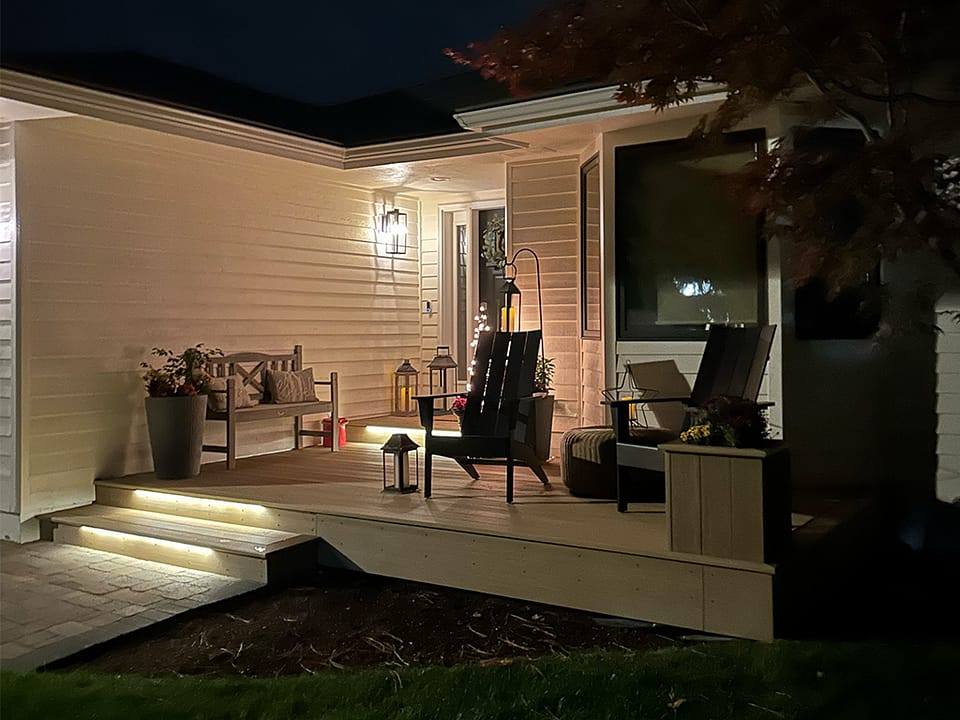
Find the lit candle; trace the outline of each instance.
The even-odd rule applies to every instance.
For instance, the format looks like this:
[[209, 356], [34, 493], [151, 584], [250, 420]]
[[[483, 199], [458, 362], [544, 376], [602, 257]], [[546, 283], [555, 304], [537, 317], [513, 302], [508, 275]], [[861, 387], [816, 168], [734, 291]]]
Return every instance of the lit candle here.
[[514, 328], [516, 309], [513, 307], [503, 307], [501, 310], [501, 329], [510, 332], [514, 332], [515, 328]]
[[394, 467], [394, 484], [397, 489], [402, 490], [408, 486], [410, 469], [410, 458], [408, 452], [402, 452], [395, 458]]

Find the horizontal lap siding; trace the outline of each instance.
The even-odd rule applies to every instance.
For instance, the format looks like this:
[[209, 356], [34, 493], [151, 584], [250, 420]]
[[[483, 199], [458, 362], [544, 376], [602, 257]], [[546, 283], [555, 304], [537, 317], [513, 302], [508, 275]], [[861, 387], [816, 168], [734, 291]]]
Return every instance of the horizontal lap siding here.
[[17, 485], [17, 464], [15, 416], [15, 361], [14, 357], [15, 325], [14, 301], [15, 287], [15, 245], [16, 233], [14, 191], [15, 184], [13, 144], [14, 132], [12, 123], [0, 123], [0, 511], [16, 513], [19, 509], [19, 491]]
[[[403, 357], [415, 357], [421, 342], [419, 310], [419, 253], [415, 240], [405, 257], [394, 260], [377, 256], [372, 230], [376, 201], [370, 190], [335, 183], [335, 172], [316, 166], [92, 120], [75, 118], [22, 123], [18, 126], [19, 202], [24, 242], [24, 359], [30, 390], [24, 397], [29, 473], [25, 483], [25, 516], [91, 500], [93, 478], [150, 470], [151, 466], [138, 365], [155, 345], [178, 349], [200, 342], [230, 351], [288, 352], [302, 343], [305, 363], [321, 378], [336, 370], [340, 376], [341, 414], [350, 417], [388, 413], [392, 372]], [[292, 448], [291, 420], [241, 424], [237, 438], [241, 455]], [[419, 237], [417, 200], [398, 196], [395, 203], [408, 215], [410, 238]], [[208, 423], [206, 442], [223, 442], [223, 423]]]
[[[508, 224], [510, 253], [526, 246], [536, 252], [540, 260], [542, 289], [544, 344], [546, 356], [554, 358], [556, 369], [553, 384], [556, 400], [554, 427], [554, 448], [558, 446], [559, 437], [565, 430], [582, 424], [581, 407], [580, 325], [578, 308], [579, 266], [578, 194], [579, 160], [575, 157], [508, 164]], [[535, 265], [527, 254], [518, 259], [517, 285], [522, 289], [523, 324], [527, 328], [536, 327], [537, 320]]]
[[[951, 315], [940, 315], [939, 325], [943, 332], [937, 337], [937, 406], [938, 426], [937, 449], [937, 495], [941, 500], [952, 501], [960, 496], [960, 325], [954, 322]], [[960, 295], [955, 294], [944, 297], [938, 308], [942, 313], [960, 313]]]

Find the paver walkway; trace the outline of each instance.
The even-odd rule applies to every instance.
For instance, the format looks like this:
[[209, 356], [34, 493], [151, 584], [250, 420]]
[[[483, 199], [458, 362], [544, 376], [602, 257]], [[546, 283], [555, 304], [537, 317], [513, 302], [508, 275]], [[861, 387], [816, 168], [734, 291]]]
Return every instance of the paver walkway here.
[[78, 547], [41, 542], [24, 545], [0, 542], [0, 668], [23, 670], [33, 669], [84, 649], [191, 609], [252, 590], [258, 583]]

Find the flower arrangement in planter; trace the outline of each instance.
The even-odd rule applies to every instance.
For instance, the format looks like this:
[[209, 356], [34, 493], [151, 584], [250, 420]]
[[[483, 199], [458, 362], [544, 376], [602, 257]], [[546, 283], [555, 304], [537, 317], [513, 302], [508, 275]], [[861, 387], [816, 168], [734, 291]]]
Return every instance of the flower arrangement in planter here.
[[152, 354], [166, 361], [158, 369], [143, 361], [140, 365], [145, 371], [142, 376], [148, 396], [145, 404], [155, 475], [161, 479], [176, 479], [196, 476], [200, 471], [204, 422], [206, 416], [207, 394], [210, 390], [212, 379], [206, 370], [206, 365], [212, 358], [223, 354], [219, 349], [209, 349], [199, 344], [178, 353], [164, 348], [153, 347]]
[[462, 420], [465, 412], [467, 401], [465, 397], [460, 396], [460, 397], [455, 398], [451, 406], [452, 413]]
[[158, 347], [152, 348], [152, 354], [166, 360], [161, 367], [155, 368], [145, 361], [139, 364], [145, 371], [142, 377], [149, 397], [193, 396], [205, 394], [209, 391], [211, 379], [205, 368], [212, 358], [223, 355], [220, 349], [207, 349], [200, 343], [178, 354], [171, 350]]
[[681, 433], [680, 438], [681, 442], [689, 444], [746, 448], [760, 448], [768, 438], [768, 426], [764, 409], [754, 401], [734, 397], [720, 396], [707, 401], [700, 409], [696, 424]]

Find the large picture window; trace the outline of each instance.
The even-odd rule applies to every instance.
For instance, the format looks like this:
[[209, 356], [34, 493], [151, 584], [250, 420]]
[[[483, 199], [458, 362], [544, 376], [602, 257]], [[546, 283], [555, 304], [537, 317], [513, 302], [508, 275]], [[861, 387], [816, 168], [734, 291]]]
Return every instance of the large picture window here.
[[761, 130], [728, 134], [720, 144], [706, 150], [675, 141], [620, 147], [615, 150], [616, 294], [618, 340], [704, 338], [708, 324], [753, 324], [765, 321], [764, 267], [765, 263], [759, 218], [748, 213], [727, 182], [730, 174], [756, 158], [762, 150], [764, 137]]

